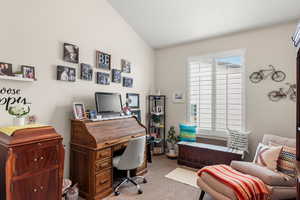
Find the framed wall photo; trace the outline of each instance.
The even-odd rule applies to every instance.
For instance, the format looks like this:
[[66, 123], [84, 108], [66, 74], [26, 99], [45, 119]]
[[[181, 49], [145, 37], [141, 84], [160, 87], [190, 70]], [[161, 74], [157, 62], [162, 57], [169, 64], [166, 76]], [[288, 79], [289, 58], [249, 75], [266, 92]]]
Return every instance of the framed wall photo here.
[[117, 83], [121, 83], [121, 70], [113, 69], [112, 70], [112, 82]]
[[127, 104], [127, 106], [131, 108], [139, 108], [140, 106], [139, 94], [133, 93], [127, 93], [126, 96], [128, 106]]
[[86, 118], [85, 107], [83, 103], [74, 102], [73, 104], [73, 108], [74, 118], [80, 120]]
[[122, 72], [129, 73], [131, 73], [131, 63], [128, 61], [124, 59], [121, 59], [121, 64]]
[[175, 91], [177, 92], [173, 92], [172, 99], [174, 104], [175, 103], [184, 103], [185, 101], [185, 92], [179, 91]]
[[6, 63], [0, 62], [0, 75], [13, 76], [12, 68], [12, 64], [8, 63]]
[[123, 87], [125, 87], [132, 88], [133, 86], [133, 78], [123, 77]]
[[131, 113], [131, 115], [137, 117], [138, 121], [142, 122], [141, 121], [141, 110], [132, 110]]
[[67, 43], [64, 43], [63, 58], [64, 61], [74, 63], [79, 63], [79, 47], [75, 45]]
[[76, 81], [76, 69], [71, 67], [61, 66], [57, 66], [57, 80], [63, 81], [67, 81], [74, 82]]
[[97, 72], [96, 76], [97, 82], [98, 84], [105, 85], [110, 85], [110, 77], [109, 79], [110, 74], [109, 73]]
[[82, 80], [86, 80], [91, 81], [93, 76], [93, 70], [91, 65], [82, 63], [80, 64], [81, 70], [80, 77]]
[[28, 78], [36, 80], [34, 79], [36, 79], [35, 74], [35, 68], [32, 66], [26, 66], [22, 65], [21, 67], [21, 71], [24, 78]]
[[111, 55], [98, 51], [96, 51], [96, 67], [99, 68], [109, 70], [111, 69]]

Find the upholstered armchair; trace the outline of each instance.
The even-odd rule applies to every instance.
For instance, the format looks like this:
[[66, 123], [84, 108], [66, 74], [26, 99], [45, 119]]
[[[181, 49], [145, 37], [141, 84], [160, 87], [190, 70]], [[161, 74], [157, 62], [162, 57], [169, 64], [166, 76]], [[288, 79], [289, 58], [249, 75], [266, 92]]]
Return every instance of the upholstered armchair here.
[[[273, 171], [265, 167], [263, 167], [252, 162], [236, 161], [231, 162], [231, 167], [240, 172], [254, 176], [260, 179], [266, 184], [270, 191], [272, 200], [279, 200], [296, 199], [297, 194], [296, 183], [296, 178], [293, 178], [282, 173]], [[218, 181], [208, 174], [204, 173], [198, 178], [197, 183], [202, 190], [202, 192], [200, 196], [200, 200], [202, 199], [205, 193], [210, 194], [214, 199], [219, 200], [235, 200], [237, 199], [232, 189], [226, 185]], [[294, 139], [286, 138], [273, 135], [264, 135], [262, 143], [267, 145], [271, 142], [277, 144], [285, 145], [286, 146], [296, 148], [296, 140]]]

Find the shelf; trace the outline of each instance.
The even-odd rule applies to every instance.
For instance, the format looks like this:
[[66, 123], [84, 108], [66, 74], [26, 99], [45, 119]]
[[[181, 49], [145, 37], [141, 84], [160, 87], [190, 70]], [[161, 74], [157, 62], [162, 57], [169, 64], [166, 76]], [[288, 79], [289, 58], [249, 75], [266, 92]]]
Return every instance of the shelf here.
[[152, 116], [153, 115], [161, 116], [165, 114], [162, 112], [151, 112]]
[[10, 76], [0, 75], [0, 79], [5, 80], [17, 81], [28, 82], [34, 82], [35, 80], [33, 79], [20, 77], [14, 76]]

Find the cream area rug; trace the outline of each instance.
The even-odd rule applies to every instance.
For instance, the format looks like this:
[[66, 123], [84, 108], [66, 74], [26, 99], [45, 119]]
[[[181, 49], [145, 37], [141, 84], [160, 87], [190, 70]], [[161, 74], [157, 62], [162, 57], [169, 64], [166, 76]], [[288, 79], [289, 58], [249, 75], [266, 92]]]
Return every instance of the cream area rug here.
[[181, 168], [176, 168], [165, 176], [165, 177], [173, 180], [179, 182], [192, 186], [198, 188], [197, 183], [197, 175], [195, 171], [189, 169]]

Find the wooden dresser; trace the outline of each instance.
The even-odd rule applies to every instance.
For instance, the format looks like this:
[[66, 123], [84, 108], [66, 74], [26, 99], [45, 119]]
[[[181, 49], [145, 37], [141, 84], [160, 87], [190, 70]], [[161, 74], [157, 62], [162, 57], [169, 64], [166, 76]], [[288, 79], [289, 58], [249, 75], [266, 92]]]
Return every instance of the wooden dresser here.
[[53, 127], [47, 126], [45, 127], [16, 130], [12, 136], [8, 136], [1, 132], [0, 133], [0, 200], [61, 200], [64, 160], [64, 149], [62, 143], [62, 137], [57, 133]]
[[[102, 199], [112, 193], [113, 189], [113, 174], [112, 159], [115, 152], [126, 147], [128, 142], [131, 138], [142, 136], [146, 134], [146, 128], [141, 124], [138, 121], [135, 117], [126, 118], [100, 121], [94, 122], [87, 120], [86, 121], [76, 120], [71, 120], [71, 146], [70, 169], [70, 176], [73, 183], [79, 183], [80, 195], [88, 200], [97, 200]], [[145, 154], [145, 159], [143, 165], [139, 168], [135, 170], [135, 174], [141, 174], [146, 172], [147, 163], [146, 158], [146, 151]]]

